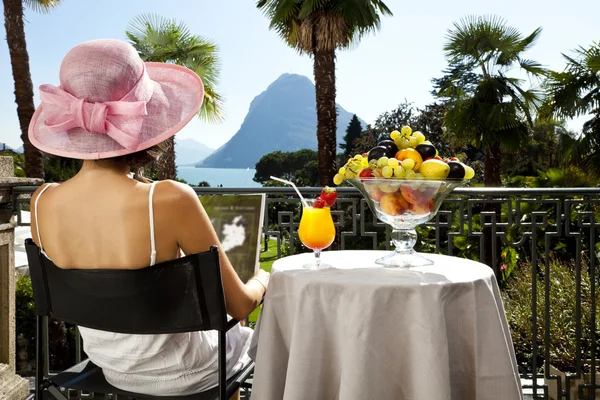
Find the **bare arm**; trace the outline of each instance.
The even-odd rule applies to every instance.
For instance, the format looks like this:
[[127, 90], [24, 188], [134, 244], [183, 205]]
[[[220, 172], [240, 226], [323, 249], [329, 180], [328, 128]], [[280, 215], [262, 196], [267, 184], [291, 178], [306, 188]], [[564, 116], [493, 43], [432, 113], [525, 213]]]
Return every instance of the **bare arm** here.
[[180, 184], [175, 182], [168, 182], [178, 194], [176, 198], [176, 204], [170, 205], [175, 208], [175, 225], [178, 244], [185, 254], [191, 254], [206, 251], [213, 245], [218, 245], [220, 254], [222, 277], [228, 314], [239, 320], [246, 318], [258, 305], [265, 292], [270, 274], [260, 269], [257, 274], [245, 284], [241, 281], [230, 262], [206, 213], [193, 189], [187, 185]]

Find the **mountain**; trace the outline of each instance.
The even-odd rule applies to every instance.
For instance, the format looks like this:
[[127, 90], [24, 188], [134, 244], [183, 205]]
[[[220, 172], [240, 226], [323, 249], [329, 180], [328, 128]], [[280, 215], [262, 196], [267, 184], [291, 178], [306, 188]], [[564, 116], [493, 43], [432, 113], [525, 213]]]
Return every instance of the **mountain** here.
[[[312, 82], [307, 77], [294, 74], [284, 74], [275, 81], [262, 93], [253, 99], [248, 113], [239, 130], [231, 139], [203, 161], [198, 163], [195, 167], [230, 168], [253, 168], [262, 156], [275, 150], [288, 151], [295, 151], [306, 148], [316, 150], [317, 146], [316, 129], [317, 124], [316, 111], [315, 88]], [[353, 115], [337, 104], [338, 113], [337, 126], [337, 143], [341, 143], [347, 127]]]
[[0, 151], [4, 150], [10, 150], [14, 151], [18, 153], [22, 153], [23, 151], [23, 150], [22, 146], [17, 149], [14, 149], [7, 144], [0, 142]]
[[206, 157], [212, 153], [215, 150], [191, 138], [184, 139], [176, 138], [175, 141], [176, 163], [178, 166], [193, 165]]

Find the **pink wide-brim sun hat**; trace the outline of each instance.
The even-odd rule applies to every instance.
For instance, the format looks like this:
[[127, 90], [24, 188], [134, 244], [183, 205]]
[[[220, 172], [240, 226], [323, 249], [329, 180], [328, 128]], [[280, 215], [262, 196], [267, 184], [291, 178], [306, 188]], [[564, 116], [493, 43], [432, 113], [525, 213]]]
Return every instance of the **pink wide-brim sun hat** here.
[[60, 69], [60, 86], [44, 85], [40, 86], [41, 101], [32, 118], [29, 128], [28, 137], [33, 145], [44, 152], [70, 158], [89, 160], [110, 158], [129, 154], [149, 148], [171, 137], [185, 126], [198, 112], [203, 100], [204, 90], [201, 79], [191, 70], [174, 64], [143, 62], [132, 45], [119, 40], [103, 39], [86, 42], [71, 49], [63, 59]]

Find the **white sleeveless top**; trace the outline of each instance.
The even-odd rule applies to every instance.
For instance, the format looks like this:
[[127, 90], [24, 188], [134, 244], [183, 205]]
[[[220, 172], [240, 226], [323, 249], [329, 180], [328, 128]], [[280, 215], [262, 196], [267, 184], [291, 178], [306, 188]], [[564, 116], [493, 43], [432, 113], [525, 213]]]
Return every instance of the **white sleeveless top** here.
[[[165, 396], [188, 395], [209, 389], [218, 385], [218, 333], [214, 331], [206, 331], [172, 334], [144, 335], [121, 334], [80, 327], [85, 352], [93, 363], [101, 367], [107, 381], [115, 387], [132, 392]], [[238, 324], [227, 333], [227, 378], [238, 372], [249, 360], [247, 353], [253, 332], [250, 328], [242, 327]], [[150, 240], [151, 244], [150, 265], [154, 265], [156, 260], [153, 209], [152, 202], [154, 189], [156, 182], [153, 182], [149, 192]], [[49, 185], [42, 189], [35, 203], [35, 217], [39, 246], [44, 255], [37, 214], [37, 202]]]

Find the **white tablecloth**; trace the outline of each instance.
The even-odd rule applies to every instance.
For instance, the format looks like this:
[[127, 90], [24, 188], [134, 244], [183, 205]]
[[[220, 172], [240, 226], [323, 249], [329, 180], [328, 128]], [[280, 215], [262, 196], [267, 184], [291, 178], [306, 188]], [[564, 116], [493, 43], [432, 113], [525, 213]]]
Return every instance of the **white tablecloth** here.
[[312, 254], [303, 254], [280, 259], [274, 265], [269, 287], [250, 351], [256, 358], [252, 400], [387, 400], [516, 400], [522, 397], [514, 352], [497, 284], [491, 269], [482, 264], [459, 258], [436, 255], [427, 255], [436, 265], [411, 269], [393, 269], [376, 266], [373, 261], [385, 253], [372, 251], [332, 251], [323, 253], [322, 259], [335, 268], [320, 270], [299, 269], [314, 258]]

